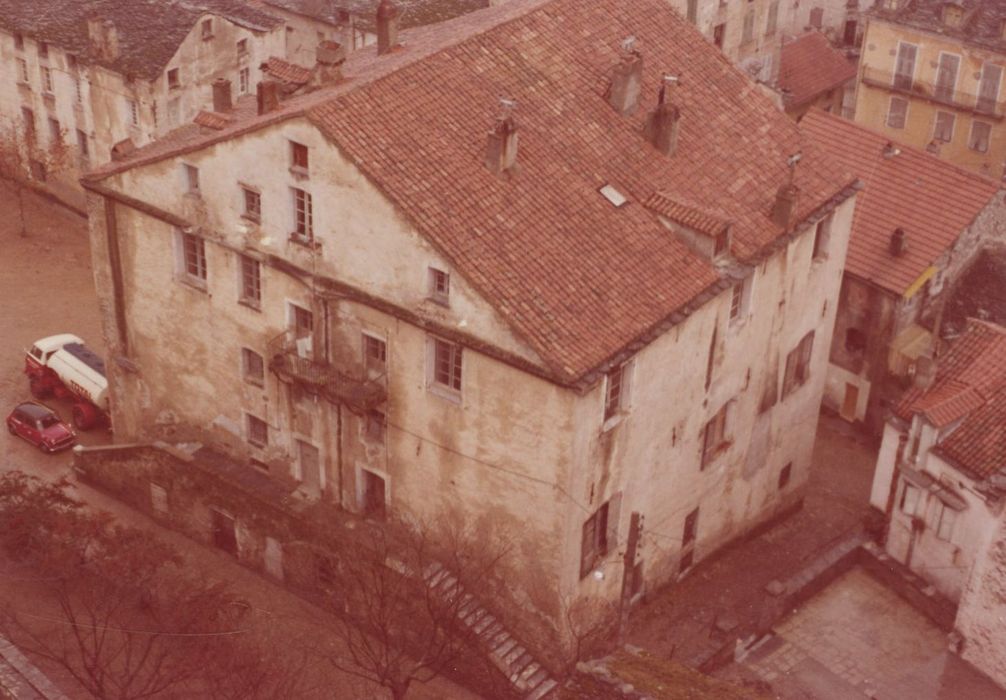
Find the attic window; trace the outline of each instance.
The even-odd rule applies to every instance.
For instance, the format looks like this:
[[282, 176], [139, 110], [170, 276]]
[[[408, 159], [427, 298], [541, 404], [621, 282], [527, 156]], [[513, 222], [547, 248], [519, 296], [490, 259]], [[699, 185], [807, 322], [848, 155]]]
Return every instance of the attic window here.
[[213, 23], [212, 19], [204, 19], [201, 25], [201, 38], [204, 40], [208, 40], [213, 38]]
[[616, 207], [622, 207], [628, 202], [627, 198], [610, 184], [606, 184], [598, 190], [610, 203]]
[[24, 49], [24, 38], [23, 34], [19, 33], [15, 33], [13, 36], [15, 49], [23, 51]]
[[180, 87], [179, 72], [179, 68], [172, 68], [167, 71], [167, 85], [169, 89], [176, 89]]
[[47, 42], [38, 42], [37, 48], [38, 56], [41, 59], [48, 58], [49, 54], [49, 48]]

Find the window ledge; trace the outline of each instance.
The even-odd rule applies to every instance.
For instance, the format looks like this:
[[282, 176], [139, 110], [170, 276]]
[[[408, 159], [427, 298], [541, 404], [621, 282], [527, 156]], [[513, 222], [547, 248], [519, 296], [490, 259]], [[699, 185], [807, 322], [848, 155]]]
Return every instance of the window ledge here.
[[601, 427], [601, 433], [607, 432], [615, 428], [625, 420], [628, 414], [624, 411], [619, 411], [604, 421]]
[[239, 304], [252, 310], [261, 313], [261, 303], [250, 299], [240, 298], [238, 301]]
[[290, 242], [307, 249], [315, 251], [320, 250], [321, 246], [321, 242], [311, 238], [307, 238], [297, 233], [292, 233], [288, 236]]
[[249, 385], [254, 386], [260, 388], [264, 388], [264, 380], [260, 380], [250, 377], [246, 376], [242, 379]]
[[260, 226], [261, 222], [261, 216], [256, 216], [251, 214], [245, 213], [240, 214], [240, 218]]
[[309, 179], [309, 170], [301, 166], [290, 166], [289, 171], [296, 179], [300, 180]]
[[443, 307], [448, 308], [450, 307], [449, 298], [445, 296], [441, 295], [427, 295], [426, 300]]
[[460, 392], [435, 383], [429, 383], [427, 388], [430, 393], [453, 404], [460, 406], [462, 402], [462, 396]]
[[208, 295], [207, 282], [198, 278], [194, 278], [188, 275], [184, 275], [176, 277], [177, 281], [186, 287], [190, 288]]

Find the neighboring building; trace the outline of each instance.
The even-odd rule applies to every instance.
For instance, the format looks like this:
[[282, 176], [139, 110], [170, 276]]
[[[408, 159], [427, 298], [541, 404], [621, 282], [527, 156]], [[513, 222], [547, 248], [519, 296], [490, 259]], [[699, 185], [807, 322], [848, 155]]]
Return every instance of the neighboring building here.
[[1002, 594], [1006, 573], [1006, 541], [1003, 528], [1003, 504], [1006, 493], [1006, 328], [972, 319], [963, 335], [920, 377], [921, 385], [908, 392], [885, 427], [870, 500], [887, 518], [886, 552], [930, 582], [942, 594], [959, 604], [956, 628], [963, 637], [963, 656], [1006, 687], [1002, 617], [1006, 612], [1006, 601]]
[[969, 0], [963, 4], [933, 0], [888, 0], [874, 9], [869, 21], [862, 52], [855, 120], [887, 134], [890, 138], [938, 153], [942, 158], [994, 178], [1002, 178], [1006, 149], [1006, 130], [1003, 125], [1006, 112], [1001, 94], [1006, 53], [1004, 34], [1006, 4], [992, 0]]
[[[220, 78], [230, 81], [235, 97], [249, 92], [260, 79], [259, 64], [272, 55], [284, 55], [283, 20], [233, 0], [198, 0], [190, 3], [144, 2], [137, 0], [98, 0], [87, 4], [78, 0], [0, 0], [0, 124], [19, 132], [40, 162], [44, 153], [65, 149], [70, 156], [53, 186], [62, 196], [83, 201], [75, 182], [80, 171], [110, 160], [114, 144], [127, 139], [140, 146], [187, 122], [213, 103], [212, 83]], [[45, 179], [44, 173], [32, 168], [37, 179]]]
[[800, 123], [808, 138], [851, 172], [859, 175], [865, 186], [858, 199], [831, 350], [825, 402], [848, 420], [864, 421], [870, 429], [880, 434], [887, 409], [900, 397], [915, 368], [916, 359], [932, 350], [932, 326], [939, 323], [939, 305], [983, 244], [1006, 241], [1006, 204], [997, 183], [914, 148], [890, 142], [885, 136], [838, 117], [813, 109]]
[[800, 33], [809, 29], [823, 31], [834, 44], [850, 49], [858, 48], [862, 39], [864, 27], [864, 15], [874, 4], [873, 0], [812, 0], [805, 3], [795, 2], [792, 17], [791, 32]]
[[843, 52], [836, 50], [822, 33], [814, 31], [783, 44], [780, 54], [780, 68], [777, 85], [783, 96], [783, 103], [786, 113], [798, 121], [812, 107], [817, 107], [827, 112], [844, 116], [843, 105], [855, 83], [858, 66], [847, 58]]
[[[808, 474], [856, 191], [855, 180], [831, 164], [759, 90], [660, 0], [513, 0], [439, 25], [409, 30], [396, 48], [394, 21], [378, 26], [379, 44], [348, 54], [338, 83], [274, 105], [275, 84], [259, 85], [260, 100], [243, 100], [213, 129], [192, 125], [88, 176], [93, 260], [110, 355], [108, 365], [116, 440], [198, 441], [230, 452], [245, 468], [299, 481], [301, 492], [373, 518], [389, 512], [424, 522], [453, 510], [514, 540], [506, 580], [525, 620], [556, 628], [564, 604], [582, 598], [618, 599], [631, 515], [644, 517], [637, 558], [626, 582], [634, 593], [676, 579], [724, 544], [800, 503]], [[669, 81], [664, 73], [679, 69], [702, 80]], [[623, 48], [634, 35], [642, 55]]]
[[982, 249], [954, 285], [946, 307], [941, 328], [942, 337], [952, 339], [961, 333], [965, 327], [967, 318], [975, 318], [1006, 326], [1006, 245], [1001, 244]]

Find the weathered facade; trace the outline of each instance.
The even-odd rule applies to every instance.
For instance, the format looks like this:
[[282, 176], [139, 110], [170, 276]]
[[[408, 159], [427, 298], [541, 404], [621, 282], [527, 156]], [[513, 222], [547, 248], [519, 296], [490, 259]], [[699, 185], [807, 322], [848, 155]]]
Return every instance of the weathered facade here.
[[958, 279], [983, 246], [1001, 246], [1006, 240], [1006, 204], [996, 183], [909, 146], [888, 141], [883, 135], [814, 109], [800, 122], [805, 134], [863, 180], [864, 186], [857, 207], [831, 350], [825, 403], [850, 421], [862, 421], [879, 436], [887, 412], [909, 384], [919, 357], [933, 354], [933, 336], [941, 322], [942, 310]]
[[[798, 503], [806, 480], [854, 203], [854, 180], [830, 165], [754, 87], [658, 0], [636, 3], [515, 0], [435, 27], [412, 30], [397, 50], [371, 46], [348, 55], [340, 83], [281, 103], [241, 101], [216, 134], [193, 128], [95, 173], [88, 183], [96, 282], [104, 305], [116, 440], [199, 441], [248, 460], [248, 468], [299, 480], [303, 493], [369, 516], [392, 513], [423, 523], [454, 509], [515, 539], [508, 579], [528, 618], [555, 627], [565, 601], [593, 597], [617, 600], [624, 580], [635, 592], [670, 581], [728, 541]], [[644, 520], [635, 566], [623, 576], [621, 555], [633, 513]], [[709, 80], [676, 85], [642, 63], [708, 73]], [[194, 171], [202, 186], [184, 193], [180, 174]], [[647, 47], [642, 58], [623, 42], [631, 34]], [[754, 127], [767, 136], [756, 144], [745, 137]], [[512, 55], [536, 56], [531, 65], [509, 61]]]
[[981, 0], [964, 5], [925, 0], [910, 3], [894, 0], [876, 6], [868, 21], [860, 65], [855, 120], [895, 139], [919, 148], [928, 148], [940, 157], [977, 172], [997, 179], [1003, 176], [1006, 146], [1003, 127], [1004, 105], [1001, 90], [1006, 54], [1006, 43], [1002, 27], [1006, 14], [1000, 2]]
[[885, 428], [870, 500], [872, 505], [886, 515], [886, 551], [933, 584], [939, 592], [959, 604], [956, 625], [963, 656], [1004, 686], [1000, 617], [1006, 608], [1002, 595], [1003, 577], [1003, 500], [1006, 484], [1002, 470], [1006, 453], [1006, 401], [1006, 328], [971, 319], [964, 334], [956, 340], [947, 353], [918, 377], [919, 384], [906, 395]]

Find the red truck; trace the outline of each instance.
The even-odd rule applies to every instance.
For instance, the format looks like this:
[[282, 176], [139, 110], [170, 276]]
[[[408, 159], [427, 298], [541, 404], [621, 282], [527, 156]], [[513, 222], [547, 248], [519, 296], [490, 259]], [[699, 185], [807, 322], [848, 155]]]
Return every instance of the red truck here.
[[60, 334], [37, 340], [26, 353], [24, 370], [29, 379], [31, 392], [36, 399], [44, 399], [52, 396], [73, 401], [72, 415], [75, 426], [84, 431], [103, 425], [108, 425], [108, 387], [103, 359], [86, 347], [80, 338], [71, 334]]

